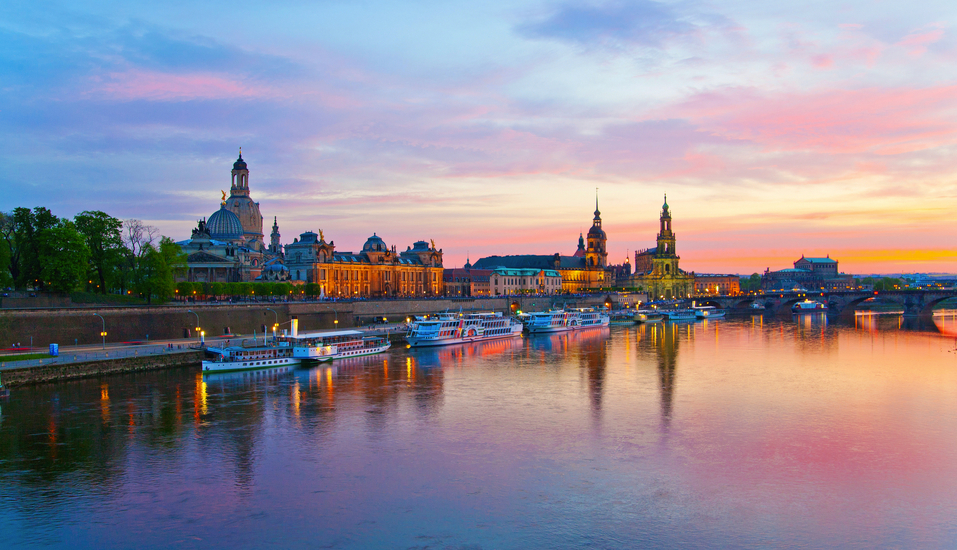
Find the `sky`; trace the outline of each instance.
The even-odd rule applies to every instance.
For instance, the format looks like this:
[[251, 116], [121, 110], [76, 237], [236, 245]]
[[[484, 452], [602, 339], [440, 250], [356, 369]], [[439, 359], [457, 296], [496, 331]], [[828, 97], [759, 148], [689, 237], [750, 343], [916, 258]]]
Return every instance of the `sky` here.
[[950, 1], [890, 2], [525, 1], [294, 2], [13, 0], [0, 5], [0, 211], [44, 205], [61, 217], [92, 209], [145, 221], [176, 240], [186, 239], [198, 220], [215, 212], [240, 146], [249, 165], [251, 193], [264, 215], [264, 233], [277, 216], [284, 244], [305, 231], [322, 229], [341, 251], [357, 251], [373, 232], [401, 251], [416, 241], [434, 239], [450, 268], [493, 254], [572, 254], [592, 221], [597, 188], [611, 264], [654, 244], [663, 196], [668, 195], [682, 268], [699, 273], [752, 273], [789, 267], [802, 255], [835, 257], [847, 273], [957, 272], [957, 154], [957, 5]]

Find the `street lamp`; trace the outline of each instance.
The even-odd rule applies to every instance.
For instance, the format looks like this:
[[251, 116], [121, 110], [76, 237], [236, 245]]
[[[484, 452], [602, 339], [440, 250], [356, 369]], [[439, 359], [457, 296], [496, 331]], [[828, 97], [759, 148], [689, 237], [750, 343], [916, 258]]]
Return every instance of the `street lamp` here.
[[105, 337], [107, 333], [105, 329], [105, 320], [100, 314], [94, 313], [93, 315], [100, 317], [102, 324], [102, 329], [100, 334], [102, 338], [102, 346], [104, 350], [105, 348]]
[[279, 325], [278, 322], [278, 315], [276, 311], [271, 308], [266, 308], [267, 311], [271, 311], [274, 313], [275, 317], [275, 323], [273, 326], [273, 331], [272, 329], [274, 341], [276, 337], [276, 332]]
[[[198, 313], [195, 312], [191, 310], [187, 310], [188, 313], [193, 313], [196, 317], [196, 325], [195, 329], [198, 335], [201, 331], [200, 323]], [[203, 340], [202, 335], [200, 335], [201, 339], [201, 343]]]

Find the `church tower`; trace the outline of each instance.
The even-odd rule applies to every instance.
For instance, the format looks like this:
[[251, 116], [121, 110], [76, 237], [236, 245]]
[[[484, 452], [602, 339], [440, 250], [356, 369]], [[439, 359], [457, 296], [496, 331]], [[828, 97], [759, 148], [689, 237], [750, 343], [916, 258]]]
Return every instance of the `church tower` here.
[[585, 253], [586, 263], [586, 267], [607, 267], [607, 254], [606, 247], [607, 237], [602, 228], [602, 223], [598, 206], [598, 198], [596, 192], [596, 209], [594, 213], [593, 225], [588, 232], [587, 239], [588, 245]]
[[272, 254], [277, 255], [282, 255], [282, 251], [281, 238], [279, 231], [279, 225], [278, 227], [277, 217], [274, 217], [274, 223], [272, 228], [270, 244], [269, 250]]
[[263, 218], [260, 212], [259, 205], [250, 198], [249, 179], [249, 172], [247, 164], [243, 159], [240, 148], [239, 158], [234, 163], [231, 173], [232, 177], [229, 197], [225, 202], [225, 207], [236, 215], [242, 223], [244, 240], [250, 248], [262, 252], [265, 247], [263, 241]]
[[665, 275], [674, 275], [680, 273], [678, 267], [679, 256], [677, 256], [675, 249], [676, 238], [671, 227], [672, 218], [667, 200], [666, 194], [660, 217], [660, 230], [657, 236], [657, 249], [654, 255], [654, 269], [657, 273]]

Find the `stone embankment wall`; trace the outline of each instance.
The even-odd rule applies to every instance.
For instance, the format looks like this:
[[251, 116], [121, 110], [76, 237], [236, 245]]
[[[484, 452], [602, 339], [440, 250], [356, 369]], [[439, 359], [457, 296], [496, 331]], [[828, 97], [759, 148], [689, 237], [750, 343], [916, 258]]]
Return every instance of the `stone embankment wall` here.
[[4, 387], [11, 387], [113, 374], [198, 365], [202, 360], [203, 352], [199, 350], [166, 355], [144, 356], [65, 364], [5, 370], [0, 373]]
[[41, 308], [0, 310], [0, 349], [19, 343], [26, 347], [32, 341], [33, 347], [45, 347], [51, 342], [64, 346], [76, 344], [96, 344], [101, 342], [102, 321], [95, 314], [101, 315], [106, 322], [107, 342], [150, 341], [195, 337], [198, 314], [200, 326], [208, 336], [223, 335], [227, 327], [233, 335], [261, 334], [262, 326], [271, 327], [278, 320], [281, 329], [288, 329], [291, 316], [298, 316], [300, 331], [350, 327], [371, 322], [375, 317], [387, 317], [390, 322], [404, 321], [406, 317], [444, 311], [510, 311], [512, 307], [524, 311], [541, 311], [551, 307], [600, 305], [606, 297], [597, 296], [567, 299], [509, 297], [465, 299], [356, 301], [352, 302], [226, 303], [173, 305], [66, 308]]

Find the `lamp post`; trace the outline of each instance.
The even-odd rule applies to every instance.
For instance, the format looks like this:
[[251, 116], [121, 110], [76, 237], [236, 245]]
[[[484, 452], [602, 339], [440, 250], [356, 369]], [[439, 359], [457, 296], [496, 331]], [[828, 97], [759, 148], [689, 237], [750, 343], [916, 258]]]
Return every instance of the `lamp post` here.
[[277, 329], [279, 325], [278, 322], [278, 315], [276, 311], [271, 308], [266, 308], [267, 311], [271, 311], [274, 313], [275, 319], [275, 323], [272, 330], [273, 334], [274, 341], [275, 341]]
[[188, 313], [193, 313], [196, 317], [196, 331], [200, 339], [201, 343], [203, 340], [201, 333], [200, 335], [201, 330], [199, 318], [198, 313], [195, 312], [191, 310], [187, 310]]
[[102, 324], [102, 329], [100, 334], [102, 338], [102, 346], [104, 350], [105, 348], [105, 337], [107, 333], [105, 329], [105, 320], [100, 314], [94, 313], [95, 316], [100, 317]]

